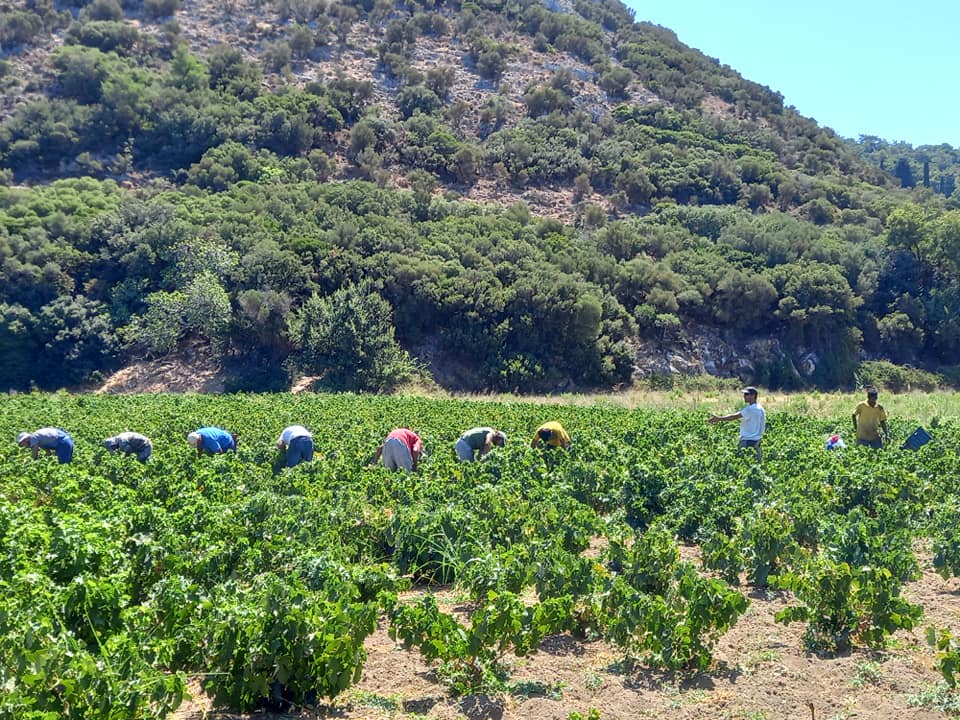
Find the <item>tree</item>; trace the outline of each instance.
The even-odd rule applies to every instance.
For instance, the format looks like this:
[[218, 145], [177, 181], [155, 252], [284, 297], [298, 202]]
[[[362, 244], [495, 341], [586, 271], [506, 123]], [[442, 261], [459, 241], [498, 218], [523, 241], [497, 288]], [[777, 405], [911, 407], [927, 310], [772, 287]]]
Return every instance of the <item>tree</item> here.
[[119, 137], [128, 137], [137, 134], [147, 112], [147, 107], [149, 90], [146, 86], [136, 81], [131, 75], [118, 73], [106, 78], [101, 87], [101, 106], [103, 110], [101, 116], [106, 122], [108, 118], [116, 129], [115, 134]]
[[200, 187], [216, 191], [223, 191], [238, 181], [256, 179], [259, 174], [259, 166], [253, 153], [247, 148], [237, 142], [229, 141], [222, 145], [212, 148], [205, 153], [198, 163], [192, 164], [187, 172], [187, 181]]
[[483, 159], [483, 150], [474, 144], [464, 144], [455, 153], [447, 169], [451, 173], [456, 177], [459, 182], [470, 184], [476, 180], [478, 169]]
[[288, 67], [292, 59], [292, 52], [290, 44], [284, 40], [279, 40], [265, 44], [262, 54], [264, 64], [267, 69], [274, 72], [280, 72], [283, 68]]
[[185, 44], [181, 43], [175, 48], [170, 65], [168, 82], [175, 87], [188, 91], [195, 92], [208, 86], [210, 79], [206, 68], [200, 60], [190, 54]]
[[259, 95], [261, 80], [261, 71], [257, 65], [244, 61], [242, 53], [235, 48], [225, 45], [215, 45], [208, 58], [209, 80], [211, 89], [224, 91], [233, 95], [242, 100], [251, 100]]
[[604, 91], [613, 98], [620, 99], [624, 99], [628, 97], [627, 88], [629, 84], [634, 78], [633, 73], [629, 70], [620, 66], [615, 66], [609, 68], [601, 73], [600, 84]]
[[298, 59], [306, 59], [313, 51], [316, 46], [316, 39], [313, 31], [307, 25], [298, 25], [290, 32], [288, 43], [294, 57]]
[[573, 105], [571, 97], [563, 90], [552, 86], [545, 85], [537, 87], [531, 87], [523, 94], [523, 101], [527, 107], [530, 117], [538, 117], [556, 111], [566, 113], [570, 111]]
[[925, 209], [913, 203], [908, 203], [893, 210], [887, 218], [886, 225], [889, 244], [895, 248], [911, 253], [918, 263], [923, 263], [929, 247], [929, 229]]
[[835, 210], [832, 204], [824, 198], [816, 198], [806, 203], [799, 208], [801, 215], [816, 225], [824, 225], [832, 223]]
[[421, 85], [407, 86], [397, 95], [397, 108], [404, 119], [410, 118], [417, 110], [428, 115], [436, 112], [442, 106], [442, 102], [433, 91]]
[[5, 11], [0, 20], [0, 46], [5, 50], [13, 46], [30, 43], [43, 27], [42, 19], [36, 13], [19, 10], [11, 10], [5, 7]]
[[439, 66], [428, 69], [426, 76], [425, 85], [440, 98], [445, 100], [447, 97], [455, 79], [455, 71], [453, 67], [447, 66]]
[[950, 210], [937, 218], [933, 223], [932, 231], [933, 251], [941, 269], [953, 274], [956, 279], [960, 274], [960, 210]]
[[751, 184], [745, 184], [741, 187], [739, 204], [741, 204], [752, 210], [756, 210], [770, 204], [774, 198], [767, 184], [753, 183]]
[[335, 390], [370, 390], [379, 391], [389, 389], [410, 375], [412, 368], [410, 358], [395, 340], [391, 305], [382, 298], [369, 281], [348, 285], [326, 297], [314, 295], [290, 318], [290, 336], [299, 350], [299, 367], [305, 372], [320, 374], [324, 385]]
[[54, 55], [53, 62], [58, 71], [57, 79], [63, 95], [77, 100], [80, 104], [89, 104], [99, 101], [103, 82], [109, 76], [108, 60], [106, 55], [95, 49], [71, 46], [61, 47]]
[[632, 205], [647, 203], [657, 190], [645, 170], [639, 167], [635, 167], [626, 170], [617, 175], [614, 184], [615, 188], [625, 196]]
[[820, 353], [821, 360], [816, 369], [814, 380], [829, 385], [846, 381], [853, 371], [856, 355], [863, 335], [854, 325], [856, 312], [863, 300], [854, 294], [847, 281], [836, 267], [818, 262], [786, 263], [773, 269], [770, 273], [780, 295], [776, 316], [785, 321], [789, 330], [793, 346], [798, 349], [814, 349]]
[[178, 291], [174, 292], [158, 291], [146, 296], [147, 311], [142, 315], [133, 315], [130, 323], [121, 329], [121, 336], [128, 347], [139, 348], [154, 356], [161, 356], [173, 352], [176, 348], [182, 333], [182, 320], [185, 304], [183, 293]]
[[285, 293], [272, 290], [247, 290], [238, 294], [237, 301], [239, 308], [235, 323], [237, 329], [246, 339], [239, 351], [245, 356], [272, 360], [274, 364], [285, 357], [289, 349], [286, 332], [291, 303], [290, 297]]
[[852, 321], [856, 310], [862, 302], [853, 292], [847, 281], [836, 267], [822, 263], [812, 262], [783, 264], [773, 271], [774, 283], [780, 292], [779, 311], [780, 317], [800, 326], [816, 330], [821, 330], [826, 334]]
[[923, 330], [917, 327], [906, 313], [897, 311], [885, 316], [879, 320], [877, 326], [885, 351], [892, 360], [901, 363], [910, 361], [923, 344], [924, 336]]
[[123, 11], [118, 0], [94, 0], [81, 12], [81, 16], [84, 20], [101, 21], [119, 21], [123, 19]]
[[184, 330], [196, 332], [210, 341], [214, 348], [220, 348], [226, 340], [232, 317], [231, 303], [228, 294], [220, 284], [217, 277], [211, 272], [204, 272], [193, 278], [184, 289]]
[[107, 368], [119, 349], [115, 332], [105, 305], [82, 297], [61, 296], [42, 308], [38, 314], [35, 334], [39, 355], [34, 371], [36, 377], [59, 386], [87, 381], [96, 372]]
[[372, 123], [364, 121], [359, 121], [351, 130], [348, 150], [347, 155], [352, 159], [359, 157], [364, 150], [368, 149], [375, 150], [378, 140], [376, 131]]
[[212, 273], [204, 272], [191, 279], [183, 289], [170, 292], [160, 291], [152, 293], [146, 297], [147, 309], [143, 316], [133, 316], [129, 325], [122, 329], [122, 335], [128, 346], [141, 348], [153, 355], [163, 355], [175, 351], [179, 343], [190, 331], [206, 339], [217, 349], [225, 341], [232, 319], [232, 314], [229, 296]]
[[179, 9], [179, 0], [144, 0], [143, 8], [146, 15], [155, 20], [166, 17], [172, 16]]
[[[308, 267], [294, 253], [284, 249], [274, 239], [263, 239], [247, 251], [240, 260], [239, 272], [244, 285], [259, 290], [269, 290], [300, 295], [310, 280]], [[232, 271], [231, 264], [224, 264], [224, 277]], [[220, 255], [224, 259], [231, 257], [226, 249], [222, 249]]]
[[916, 184], [909, 161], [904, 158], [899, 158], [896, 163], [893, 172], [894, 176], [900, 179], [901, 187], [908, 188], [913, 188]]
[[595, 341], [599, 335], [602, 312], [602, 304], [598, 298], [588, 295], [582, 295], [574, 305], [570, 320], [569, 337], [573, 342], [582, 343], [589, 343]]
[[477, 72], [483, 77], [498, 83], [507, 69], [508, 52], [504, 47], [498, 46], [493, 46], [486, 50], [480, 52], [476, 60], [476, 64]]
[[747, 330], [756, 332], [769, 324], [778, 299], [777, 290], [767, 277], [730, 268], [717, 283], [712, 303], [713, 312], [717, 321]]
[[17, 304], [0, 303], [0, 377], [3, 383], [0, 389], [5, 390], [12, 388], [25, 388], [36, 376], [34, 369], [34, 345], [32, 334], [35, 321], [29, 310]]
[[74, 23], [68, 30], [64, 39], [65, 43], [69, 45], [81, 45], [98, 49], [104, 52], [115, 52], [120, 56], [131, 55], [136, 44], [142, 42], [143, 38], [135, 27], [118, 21], [108, 20], [96, 20], [80, 23]]

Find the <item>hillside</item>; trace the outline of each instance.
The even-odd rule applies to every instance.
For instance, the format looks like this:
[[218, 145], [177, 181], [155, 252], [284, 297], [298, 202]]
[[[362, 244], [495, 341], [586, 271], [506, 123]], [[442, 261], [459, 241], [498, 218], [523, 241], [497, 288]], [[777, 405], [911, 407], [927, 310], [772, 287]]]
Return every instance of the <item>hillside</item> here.
[[960, 337], [955, 318], [960, 217], [937, 169], [937, 188], [909, 188], [872, 154], [784, 106], [781, 96], [678, 42], [670, 30], [637, 21], [620, 2], [338, 3], [321, 0], [229, 0], [66, 3], [8, 0], [0, 8], [0, 180], [0, 376], [9, 387], [54, 387], [93, 380], [136, 359], [159, 357], [200, 341], [248, 370], [237, 387], [280, 387], [288, 374], [323, 374], [327, 387], [385, 389], [418, 369], [457, 389], [530, 390], [615, 387], [651, 375], [706, 372], [784, 387], [852, 385], [864, 359], [887, 359], [940, 371], [953, 364]]

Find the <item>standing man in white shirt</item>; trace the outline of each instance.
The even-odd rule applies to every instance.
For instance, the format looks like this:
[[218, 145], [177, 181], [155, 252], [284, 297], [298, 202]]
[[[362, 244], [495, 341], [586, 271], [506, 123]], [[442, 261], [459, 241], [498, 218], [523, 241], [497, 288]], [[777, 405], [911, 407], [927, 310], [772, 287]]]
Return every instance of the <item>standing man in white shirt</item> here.
[[758, 462], [762, 460], [761, 440], [766, 426], [765, 410], [758, 404], [758, 392], [756, 387], [750, 386], [743, 389], [743, 395], [746, 405], [738, 412], [722, 416], [712, 415], [707, 419], [710, 424], [740, 419], [740, 433], [739, 448], [754, 448]]
[[293, 467], [304, 461], [312, 461], [314, 449], [312, 433], [301, 425], [293, 425], [285, 428], [278, 439], [277, 446], [285, 455], [285, 467]]

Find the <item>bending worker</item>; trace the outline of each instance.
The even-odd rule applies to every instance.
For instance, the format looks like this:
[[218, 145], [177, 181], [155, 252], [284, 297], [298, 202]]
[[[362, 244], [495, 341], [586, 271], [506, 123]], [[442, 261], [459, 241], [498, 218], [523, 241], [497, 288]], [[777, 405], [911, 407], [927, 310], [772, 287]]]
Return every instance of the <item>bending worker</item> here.
[[45, 427], [32, 432], [20, 432], [17, 437], [17, 444], [21, 447], [31, 447], [33, 459], [38, 459], [40, 449], [45, 450], [47, 455], [55, 454], [60, 465], [70, 463], [73, 457], [74, 449], [74, 441], [68, 433], [60, 428], [50, 427]]
[[476, 427], [464, 432], [454, 445], [459, 461], [464, 462], [473, 461], [486, 455], [494, 445], [504, 447], [506, 440], [506, 435], [501, 431], [488, 427]]
[[559, 422], [551, 421], [539, 426], [531, 442], [531, 447], [535, 448], [542, 444], [547, 448], [560, 447], [564, 449], [569, 449], [571, 442], [570, 436]]
[[285, 454], [285, 467], [293, 467], [301, 462], [313, 460], [314, 446], [312, 433], [301, 425], [292, 425], [284, 428], [277, 441], [277, 447]]
[[207, 454], [220, 454], [236, 449], [238, 440], [237, 435], [232, 434], [221, 428], [215, 427], [203, 427], [188, 434], [187, 439], [190, 446], [196, 448], [198, 455]]
[[124, 454], [129, 455], [135, 455], [140, 462], [146, 462], [152, 454], [152, 444], [150, 439], [139, 433], [127, 431], [112, 437], [106, 438], [103, 442], [103, 446], [112, 453], [119, 451]]
[[416, 470], [423, 451], [422, 441], [418, 435], [408, 428], [397, 428], [389, 433], [377, 451], [372, 464], [382, 460], [383, 466], [391, 470], [403, 469], [409, 472]]

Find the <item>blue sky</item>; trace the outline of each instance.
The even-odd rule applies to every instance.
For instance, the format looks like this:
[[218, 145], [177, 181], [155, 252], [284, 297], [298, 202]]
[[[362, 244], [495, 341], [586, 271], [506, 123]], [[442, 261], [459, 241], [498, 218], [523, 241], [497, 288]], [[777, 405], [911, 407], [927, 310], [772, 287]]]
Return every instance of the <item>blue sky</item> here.
[[733, 68], [746, 78], [782, 93], [786, 104], [846, 138], [875, 135], [890, 141], [905, 141], [915, 146], [946, 143], [960, 148], [960, 37], [960, 3], [934, 0], [856, 2], [817, 0], [798, 2], [756, 2], [752, 0], [625, 0], [638, 21], [649, 21], [675, 31], [680, 41]]

